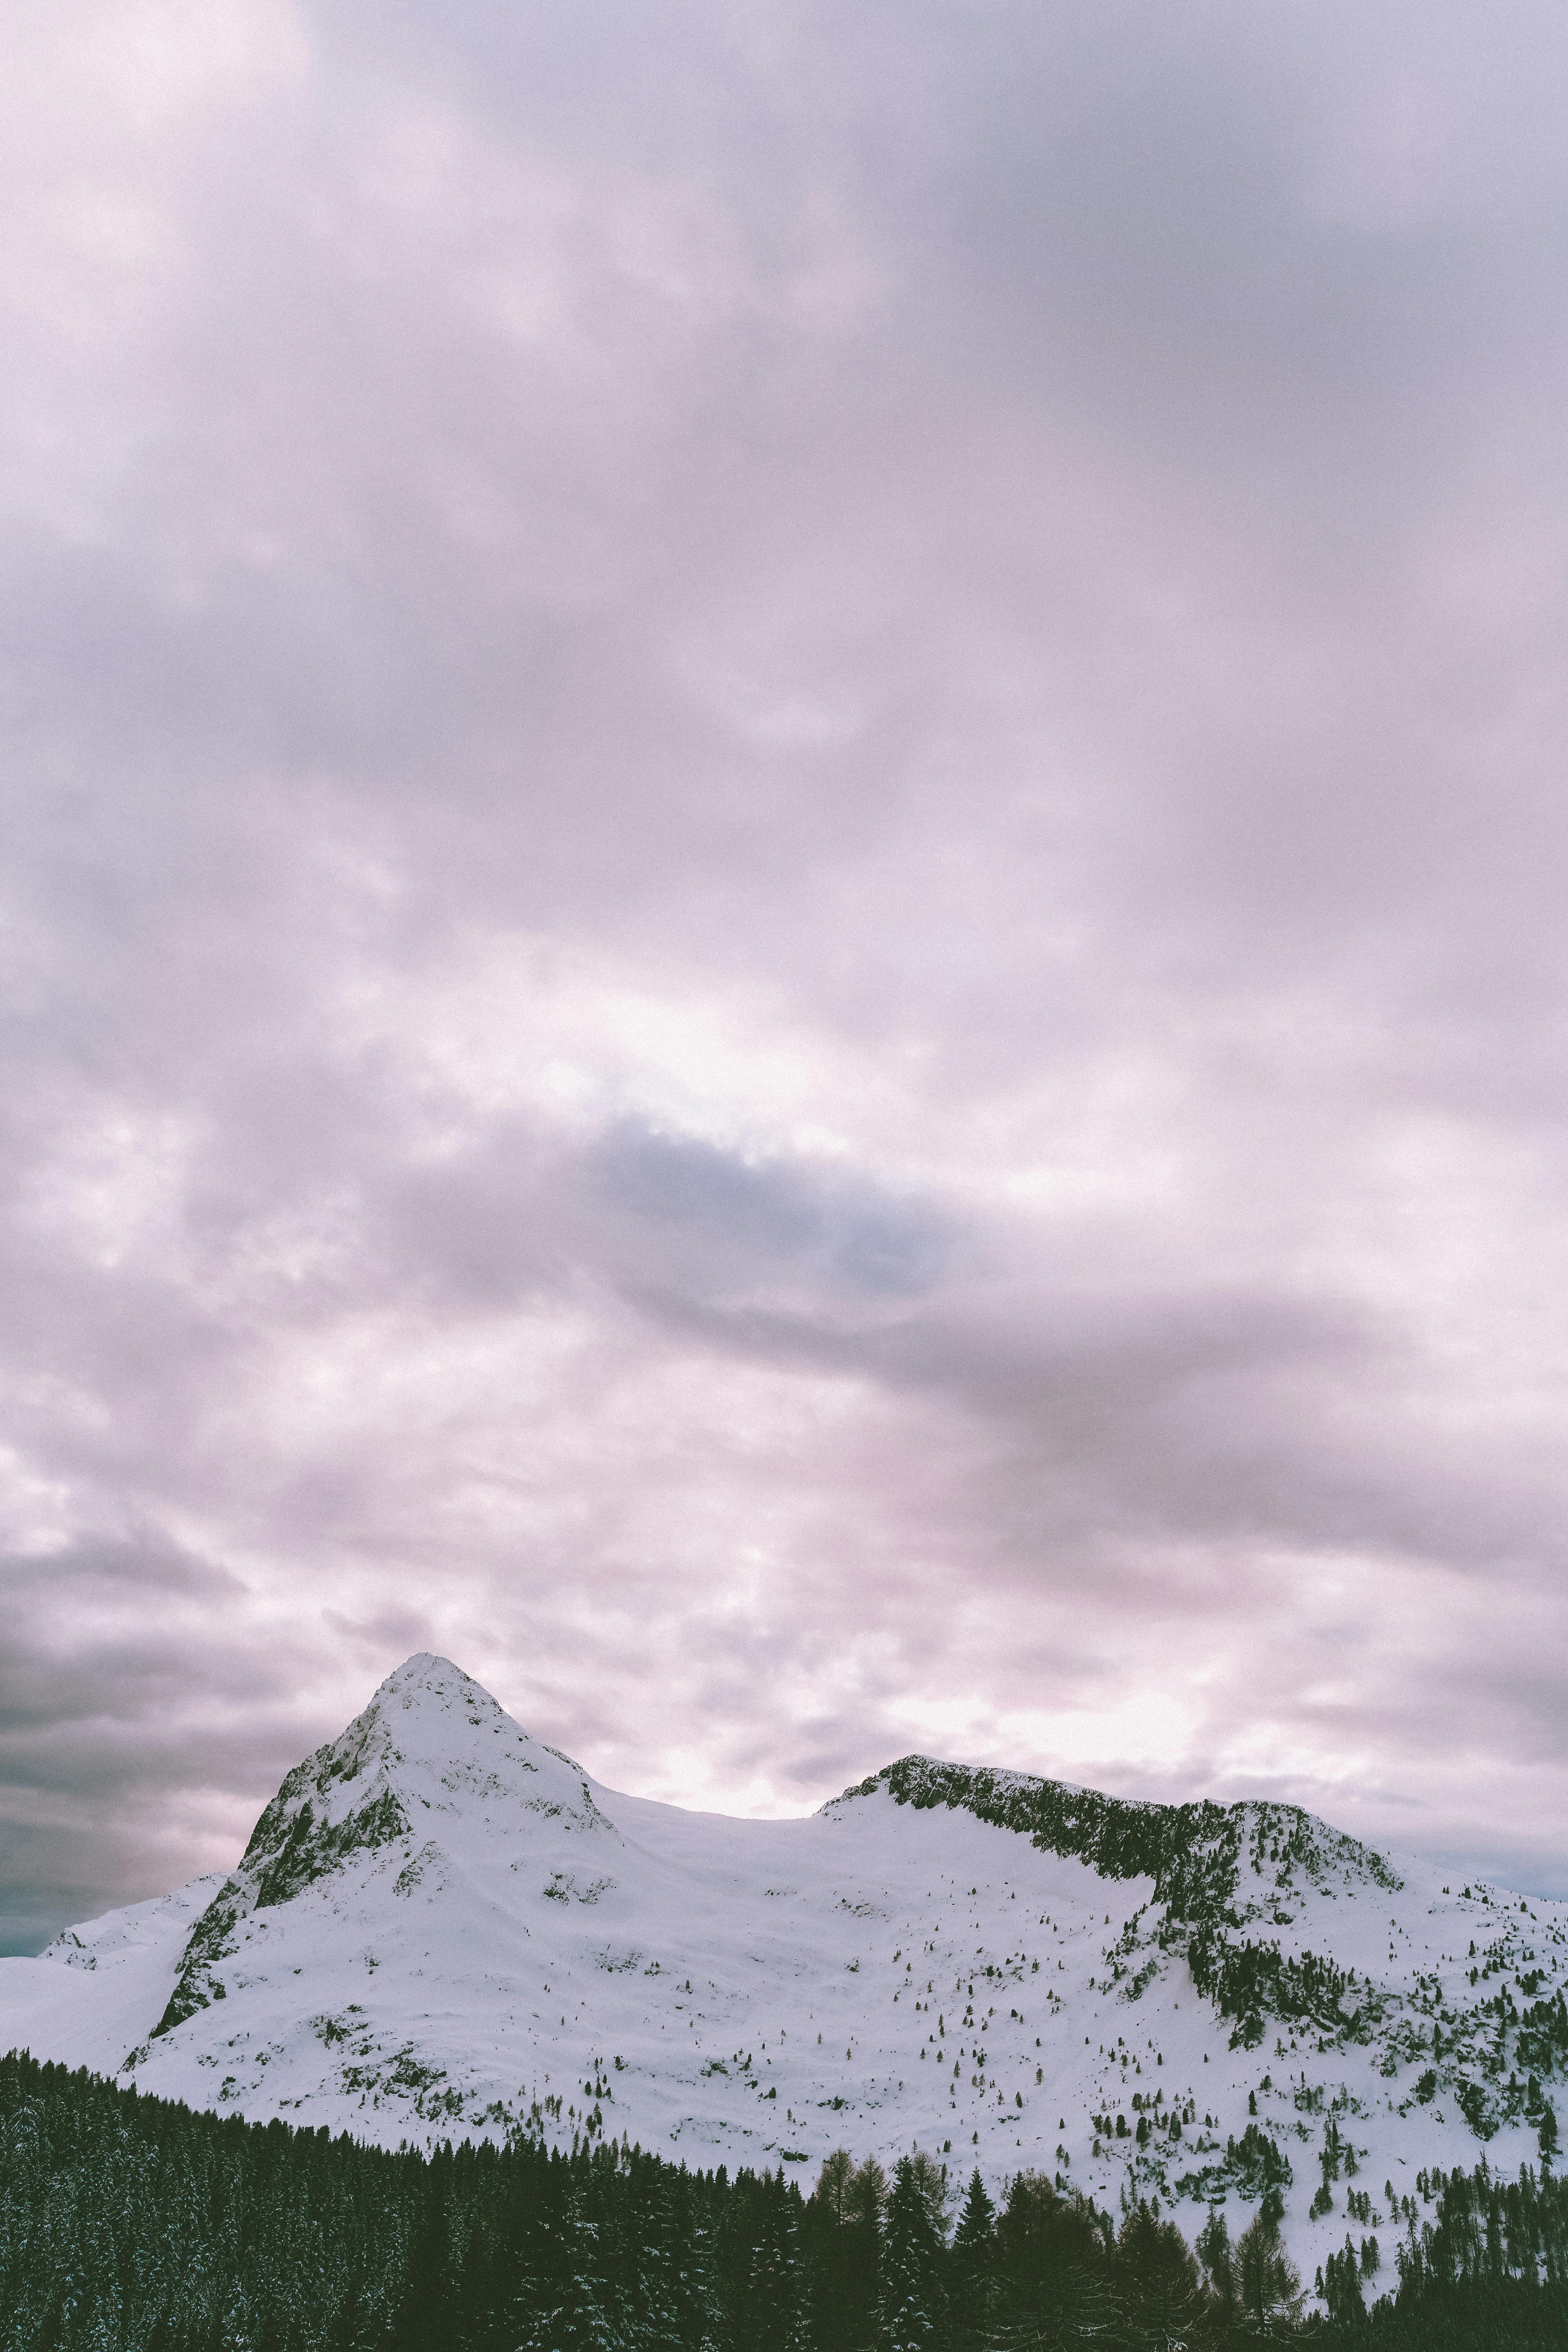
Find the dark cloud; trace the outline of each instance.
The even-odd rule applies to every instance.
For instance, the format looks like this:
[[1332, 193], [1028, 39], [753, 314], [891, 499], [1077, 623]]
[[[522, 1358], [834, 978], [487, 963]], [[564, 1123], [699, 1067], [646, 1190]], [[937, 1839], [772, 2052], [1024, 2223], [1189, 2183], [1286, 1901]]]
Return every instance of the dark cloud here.
[[[950, 1221], [931, 1206], [831, 1171], [806, 1171], [780, 1159], [754, 1161], [700, 1141], [621, 1125], [601, 1139], [591, 1172], [612, 1204], [672, 1244], [694, 1288], [707, 1293], [784, 1272], [834, 1296], [912, 1297], [932, 1289], [951, 1252]], [[636, 1254], [646, 1264], [647, 1243]]]
[[620, 1782], [703, 1803], [799, 1808], [913, 1746], [1156, 1793], [1293, 1794], [1353, 1827], [1561, 1887], [1560, 1369], [1563, 541], [1561, 19], [1548, 11], [1095, 8], [338, 8], [251, 0], [216, 18], [108, 16], [21, 44], [7, 102], [18, 156], [0, 276], [6, 858], [0, 882], [1, 1815], [11, 1939], [228, 1859], [277, 1778], [412, 1648], [456, 1654], [536, 1730]]

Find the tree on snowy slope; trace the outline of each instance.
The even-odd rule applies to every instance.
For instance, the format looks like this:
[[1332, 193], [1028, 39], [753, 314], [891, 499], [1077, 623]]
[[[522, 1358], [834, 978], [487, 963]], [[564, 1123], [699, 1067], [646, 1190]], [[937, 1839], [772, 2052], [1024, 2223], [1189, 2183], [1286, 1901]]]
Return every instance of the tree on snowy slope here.
[[797, 2190], [780, 2175], [741, 2173], [733, 2182], [721, 2240], [718, 2269], [720, 2316], [717, 2336], [723, 2352], [798, 2352], [805, 2283], [801, 2244], [801, 2201]]
[[1331, 2321], [1348, 2329], [1365, 2322], [1365, 2301], [1362, 2284], [1362, 2268], [1358, 2254], [1348, 2233], [1342, 2252], [1331, 2253], [1319, 2273], [1320, 2286]]
[[886, 2175], [873, 2158], [857, 2168], [847, 2153], [840, 2149], [826, 2159], [807, 2210], [808, 2304], [812, 2341], [818, 2352], [866, 2352], [875, 2340], [879, 2315], [882, 2217], [887, 2193]]
[[942, 2313], [945, 2181], [929, 2158], [906, 2156], [898, 2159], [886, 2210], [881, 2252], [879, 2345], [882, 2352], [928, 2352], [937, 2340]]
[[1194, 2259], [1177, 2227], [1161, 2219], [1151, 2206], [1140, 2201], [1124, 2221], [1115, 2247], [1114, 2282], [1119, 2315], [1117, 2336], [1131, 2352], [1184, 2352], [1206, 2340], [1212, 2308]]
[[976, 2167], [973, 2174], [954, 2232], [949, 2258], [948, 2299], [944, 2339], [945, 2352], [983, 2352], [991, 2342], [997, 2296], [995, 2270], [994, 2207]]
[[1234, 2253], [1223, 2209], [1213, 2208], [1196, 2242], [1196, 2252], [1204, 2267], [1208, 2290], [1221, 2315], [1234, 2313], [1239, 2300]]
[[1302, 2302], [1301, 2282], [1281, 2242], [1279, 2228], [1281, 2208], [1277, 2195], [1266, 2196], [1257, 2215], [1238, 2242], [1236, 2250], [1236, 2265], [1241, 2307], [1258, 2332], [1267, 2335], [1288, 2335], [1300, 2320]]
[[453, 2275], [449, 2256], [447, 2195], [450, 2152], [437, 2152], [426, 2177], [423, 2207], [411, 2243], [404, 2291], [388, 2343], [388, 2352], [422, 2352], [450, 2318], [453, 2298]]
[[716, 2305], [715, 2233], [706, 2204], [695, 2192], [691, 2178], [684, 2169], [675, 2170], [648, 2157], [634, 2161], [633, 2173], [643, 2177], [645, 2201], [658, 2215], [668, 2253], [668, 2274], [663, 2286], [668, 2318], [668, 2336], [653, 2339], [661, 2352], [667, 2343], [696, 2352], [720, 2352], [715, 2319]]
[[573, 2168], [552, 2164], [545, 2172], [540, 2209], [529, 2239], [526, 2273], [514, 2308], [516, 2352], [616, 2352], [617, 2333], [611, 2324], [598, 2222], [591, 2209], [591, 2180]]
[[1112, 2324], [1114, 2306], [1107, 2278], [1108, 2223], [1079, 2193], [1063, 2198], [1045, 2175], [1026, 2171], [1013, 2178], [995, 2229], [1000, 2309], [995, 2341], [1011, 2352], [1066, 2352], [1066, 2347], [1105, 2338]]

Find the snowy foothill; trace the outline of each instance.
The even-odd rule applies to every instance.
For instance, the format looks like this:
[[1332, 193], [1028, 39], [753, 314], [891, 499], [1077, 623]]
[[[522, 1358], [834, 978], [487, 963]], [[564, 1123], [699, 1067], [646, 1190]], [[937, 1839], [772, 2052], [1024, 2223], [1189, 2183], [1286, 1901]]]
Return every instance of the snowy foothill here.
[[889, 2160], [916, 2146], [994, 2183], [1028, 2168], [1110, 2206], [1155, 2194], [1192, 2237], [1216, 2204], [1238, 2230], [1271, 2185], [1285, 2197], [1285, 2234], [1306, 2276], [1351, 2233], [1389, 2263], [1423, 2172], [1537, 2160], [1568, 2048], [1568, 1907], [1443, 1880], [1426, 1865], [1375, 1853], [1290, 1807], [1137, 1808], [1058, 1784], [907, 1759], [803, 1820], [752, 1822], [612, 1793], [521, 1728], [460, 1668], [423, 1654], [393, 1673], [345, 1733], [289, 1774], [235, 1870], [65, 1932], [38, 1958], [0, 1961], [0, 2041], [199, 2106], [348, 2132], [390, 2145], [476, 2136], [623, 2138], [695, 2167], [782, 2167], [807, 2186], [834, 2147]]

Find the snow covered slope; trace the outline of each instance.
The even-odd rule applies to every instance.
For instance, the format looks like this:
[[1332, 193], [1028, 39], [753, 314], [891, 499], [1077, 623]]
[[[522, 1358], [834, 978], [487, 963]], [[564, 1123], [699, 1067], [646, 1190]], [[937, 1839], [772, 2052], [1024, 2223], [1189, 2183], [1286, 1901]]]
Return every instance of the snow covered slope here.
[[992, 2177], [1037, 2166], [1116, 2206], [1123, 2188], [1169, 2198], [1190, 2233], [1217, 2201], [1237, 2227], [1271, 2179], [1284, 2188], [1288, 2235], [1307, 2273], [1346, 2236], [1399, 2232], [1389, 2198], [1410, 2195], [1421, 2167], [1531, 2160], [1552, 2084], [1568, 2064], [1568, 1909], [1391, 1862], [1288, 1806], [1137, 1806], [1040, 1780], [907, 1759], [800, 1822], [745, 1822], [611, 1794], [522, 1730], [456, 1665], [420, 1654], [392, 1675], [350, 1728], [289, 1774], [234, 1872], [67, 1932], [39, 1959], [0, 1961], [0, 2044], [90, 2066], [182, 2101], [396, 2142], [521, 2130], [626, 2137], [694, 2164], [815, 2166], [835, 2146], [889, 2158], [916, 2143]]

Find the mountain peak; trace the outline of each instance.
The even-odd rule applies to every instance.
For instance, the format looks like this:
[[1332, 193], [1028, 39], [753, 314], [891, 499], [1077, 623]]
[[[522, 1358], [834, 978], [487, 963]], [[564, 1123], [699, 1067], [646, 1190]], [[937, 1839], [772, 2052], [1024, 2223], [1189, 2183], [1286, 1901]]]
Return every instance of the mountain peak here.
[[583, 1769], [571, 1758], [529, 1736], [480, 1683], [448, 1658], [427, 1651], [413, 1654], [384, 1679], [363, 1711], [339, 1738], [296, 1769], [303, 1775], [327, 1756], [354, 1756], [353, 1777], [358, 1777], [369, 1752], [380, 1754], [390, 1767], [422, 1762], [445, 1768], [464, 1756], [481, 1755], [491, 1769], [502, 1748], [510, 1748], [525, 1771], [537, 1771], [547, 1758], [580, 1781]]
[[450, 1660], [441, 1654], [421, 1650], [410, 1654], [402, 1664], [384, 1677], [376, 1695], [416, 1683], [439, 1683], [450, 1675], [466, 1682], [471, 1679]]
[[158, 2040], [225, 1992], [217, 1964], [235, 1956], [248, 1920], [316, 1889], [330, 1905], [386, 1873], [412, 1886], [449, 1853], [536, 1814], [595, 1832], [612, 1829], [574, 1762], [529, 1738], [481, 1685], [449, 1660], [426, 1651], [415, 1654], [384, 1680], [366, 1706], [337, 1738], [314, 1751], [289, 1773], [258, 1820], [242, 1858], [192, 1929], [173, 1993], [151, 2038]]
[[337, 1738], [323, 1745], [291, 1770], [258, 1822], [247, 1853], [271, 1844], [279, 1819], [309, 1803], [319, 1823], [358, 1812], [384, 1791], [406, 1809], [412, 1802], [448, 1812], [462, 1790], [483, 1786], [498, 1795], [503, 1787], [525, 1800], [537, 1794], [541, 1781], [562, 1782], [578, 1802], [584, 1776], [574, 1761], [531, 1738], [480, 1684], [452, 1661], [431, 1652], [415, 1653], [383, 1680], [365, 1706]]
[[414, 1653], [380, 1683], [366, 1711], [384, 1704], [400, 1703], [405, 1707], [431, 1701], [448, 1706], [465, 1706], [473, 1712], [500, 1716], [504, 1712], [488, 1691], [451, 1660], [431, 1652]]

